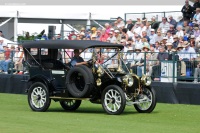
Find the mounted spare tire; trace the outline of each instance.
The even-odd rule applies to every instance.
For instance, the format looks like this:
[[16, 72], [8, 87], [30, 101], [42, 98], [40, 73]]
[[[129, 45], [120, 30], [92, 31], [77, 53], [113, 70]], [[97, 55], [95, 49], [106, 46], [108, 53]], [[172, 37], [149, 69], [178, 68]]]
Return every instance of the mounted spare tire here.
[[[80, 66], [76, 66], [74, 67], [68, 71], [66, 78], [66, 80], [67, 88], [69, 92], [73, 97], [78, 98], [88, 97], [90, 95], [90, 91], [92, 90], [94, 79], [92, 73], [92, 72], [89, 68], [85, 66], [86, 67]], [[91, 76], [92, 74], [92, 78]]]

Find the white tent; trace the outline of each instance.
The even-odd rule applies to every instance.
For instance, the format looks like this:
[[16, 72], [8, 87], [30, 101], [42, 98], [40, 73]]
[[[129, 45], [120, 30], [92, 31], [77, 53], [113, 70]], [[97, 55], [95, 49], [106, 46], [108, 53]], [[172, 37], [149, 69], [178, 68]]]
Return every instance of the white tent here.
[[9, 47], [12, 45], [17, 45], [17, 43], [9, 40], [2, 37], [0, 37], [0, 40], [3, 40], [3, 44], [1, 45], [7, 45]]

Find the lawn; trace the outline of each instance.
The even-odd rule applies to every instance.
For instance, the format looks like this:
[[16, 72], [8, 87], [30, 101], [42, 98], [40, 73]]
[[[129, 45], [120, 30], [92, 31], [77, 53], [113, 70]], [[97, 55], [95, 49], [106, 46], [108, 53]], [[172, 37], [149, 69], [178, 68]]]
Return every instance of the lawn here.
[[147, 114], [143, 114], [137, 113], [133, 106], [127, 106], [123, 114], [119, 115], [107, 115], [103, 110], [100, 104], [92, 104], [88, 101], [83, 101], [80, 107], [77, 111], [73, 112], [66, 112], [60, 107], [59, 103], [53, 101], [50, 107], [47, 112], [35, 112], [31, 111], [28, 105], [26, 95], [4, 94], [0, 93], [0, 133], [199, 133], [200, 131], [199, 120], [200, 122], [200, 107], [192, 105], [165, 104], [158, 103], [153, 113]]

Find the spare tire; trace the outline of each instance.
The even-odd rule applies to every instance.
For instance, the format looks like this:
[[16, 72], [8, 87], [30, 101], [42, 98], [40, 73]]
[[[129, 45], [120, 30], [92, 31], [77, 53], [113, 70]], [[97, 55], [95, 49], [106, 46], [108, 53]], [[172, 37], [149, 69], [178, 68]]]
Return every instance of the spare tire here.
[[87, 67], [89, 66], [84, 65], [80, 65], [76, 67], [81, 67], [82, 68], [86, 71], [89, 76], [90, 80], [93, 85], [94, 81], [94, 77], [92, 71], [93, 70]]
[[92, 88], [93, 85], [92, 85], [94, 81], [94, 77], [93, 80], [88, 73], [89, 72], [88, 69], [84, 69], [84, 68], [79, 66], [79, 67], [76, 66], [74, 67], [68, 71], [67, 75], [66, 76], [66, 82], [67, 88], [70, 94], [74, 97], [79, 98], [88, 97]]

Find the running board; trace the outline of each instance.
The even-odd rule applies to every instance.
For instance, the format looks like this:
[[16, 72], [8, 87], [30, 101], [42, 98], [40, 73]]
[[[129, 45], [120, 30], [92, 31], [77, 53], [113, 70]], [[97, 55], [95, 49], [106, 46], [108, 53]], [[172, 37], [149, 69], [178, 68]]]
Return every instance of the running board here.
[[50, 99], [54, 99], [63, 100], [90, 100], [92, 98], [74, 98], [68, 97], [70, 98], [63, 97], [59, 97], [54, 96], [50, 97]]

